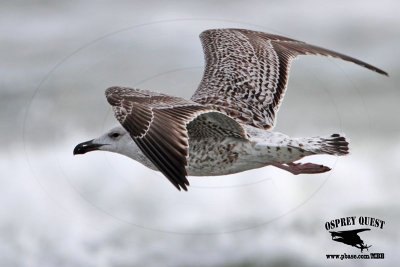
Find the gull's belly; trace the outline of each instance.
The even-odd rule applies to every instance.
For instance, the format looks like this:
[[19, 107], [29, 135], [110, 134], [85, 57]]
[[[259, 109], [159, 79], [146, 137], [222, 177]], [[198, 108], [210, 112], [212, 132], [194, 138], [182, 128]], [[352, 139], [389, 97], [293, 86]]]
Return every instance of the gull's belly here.
[[210, 176], [231, 174], [251, 169], [258, 168], [265, 166], [265, 161], [261, 160], [259, 156], [261, 155], [262, 151], [257, 149], [255, 144], [251, 141], [237, 138], [227, 137], [229, 138], [210, 138], [190, 141], [189, 149], [188, 168], [187, 166], [188, 175], [195, 176]]
[[[219, 137], [196, 139], [189, 139], [189, 153], [187, 170], [188, 176], [214, 176], [231, 174], [267, 166], [276, 163], [288, 163], [293, 162], [309, 154], [300, 148], [296, 148], [290, 138], [283, 134], [258, 130], [261, 134], [254, 134], [254, 131], [250, 132], [251, 136], [249, 140], [231, 137]], [[158, 171], [158, 169], [139, 151], [138, 155], [135, 159], [151, 169]]]
[[189, 154], [187, 171], [188, 175], [197, 176], [213, 176], [231, 174], [253, 169], [267, 166], [276, 163], [289, 163], [300, 159], [308, 154], [302, 148], [293, 146], [291, 139], [285, 135], [278, 133], [264, 131], [261, 136], [253, 136], [248, 140], [233, 137], [221, 138], [213, 138], [189, 140]]

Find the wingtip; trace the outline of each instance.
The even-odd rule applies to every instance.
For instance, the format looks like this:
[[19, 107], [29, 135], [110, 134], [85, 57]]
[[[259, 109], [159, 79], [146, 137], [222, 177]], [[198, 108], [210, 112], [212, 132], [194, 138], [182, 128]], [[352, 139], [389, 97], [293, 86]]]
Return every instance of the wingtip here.
[[389, 74], [385, 71], [381, 69], [374, 67], [370, 69], [378, 73], [379, 74], [384, 75], [388, 77], [389, 77]]
[[180, 185], [183, 190], [187, 192], [188, 190], [187, 186], [191, 186], [190, 185], [188, 181], [185, 181], [185, 183]]
[[183, 191], [187, 192], [188, 190], [188, 188], [184, 185], [176, 185], [175, 188], [176, 186], [177, 190], [181, 192], [183, 188]]
[[178, 191], [182, 191], [182, 189], [187, 192], [188, 190], [188, 188], [186, 187], [190, 186], [189, 182], [187, 181], [183, 182], [185, 183], [180, 183], [178, 184], [172, 183]]

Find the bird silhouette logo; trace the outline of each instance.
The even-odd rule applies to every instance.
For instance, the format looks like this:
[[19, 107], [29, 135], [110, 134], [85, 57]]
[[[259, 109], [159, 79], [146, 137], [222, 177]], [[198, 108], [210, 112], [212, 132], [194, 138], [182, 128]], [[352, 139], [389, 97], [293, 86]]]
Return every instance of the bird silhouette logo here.
[[369, 245], [363, 243], [365, 242], [359, 237], [358, 233], [366, 231], [370, 231], [372, 229], [366, 228], [362, 228], [364, 229], [358, 229], [343, 231], [328, 231], [331, 233], [332, 239], [332, 240], [346, 244], [358, 248], [363, 252], [364, 249], [368, 250], [371, 246], [372, 245], [368, 246]]

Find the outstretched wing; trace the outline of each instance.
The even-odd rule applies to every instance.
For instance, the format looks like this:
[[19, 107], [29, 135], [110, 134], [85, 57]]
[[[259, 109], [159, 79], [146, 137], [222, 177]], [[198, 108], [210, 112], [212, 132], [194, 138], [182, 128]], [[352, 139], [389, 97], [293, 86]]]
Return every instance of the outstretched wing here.
[[364, 231], [368, 231], [372, 230], [368, 228], [363, 228], [361, 229], [356, 229], [351, 231], [354, 233], [359, 233]]
[[372, 230], [368, 228], [363, 228], [361, 229], [350, 230], [338, 231], [329, 231], [332, 235], [337, 234], [335, 235], [351, 234], [356, 234], [364, 231], [368, 231]]
[[[208, 126], [213, 126], [208, 132], [214, 129], [220, 133], [222, 132], [227, 135], [238, 136], [245, 138], [245, 132], [237, 122], [223, 114], [195, 102], [150, 91], [123, 87], [111, 87], [106, 90], [106, 96], [109, 103], [112, 107], [116, 118], [129, 133], [135, 142], [142, 151], [149, 159], [174, 185], [178, 189], [182, 188], [186, 191], [189, 184], [186, 170], [189, 144], [188, 139], [190, 135], [202, 134], [200, 124], [193, 128], [192, 133], [188, 132], [187, 125], [200, 116], [209, 114]], [[226, 124], [215, 125], [219, 120], [225, 120]]]
[[387, 73], [371, 65], [351, 57], [329, 50], [292, 39], [276, 35], [241, 29], [216, 29], [202, 32], [200, 36], [205, 56], [206, 65], [201, 83], [191, 99], [195, 102], [211, 106], [215, 109], [220, 111], [243, 123], [264, 129], [268, 129], [273, 127], [276, 115], [287, 86], [290, 66], [293, 59], [299, 55], [320, 55], [338, 58], [355, 63], [381, 74], [387, 75]]

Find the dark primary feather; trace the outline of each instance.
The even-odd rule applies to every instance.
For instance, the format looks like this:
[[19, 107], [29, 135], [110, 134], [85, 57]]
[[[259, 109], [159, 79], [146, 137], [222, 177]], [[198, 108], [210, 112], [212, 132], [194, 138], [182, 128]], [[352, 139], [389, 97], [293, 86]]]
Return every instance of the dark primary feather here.
[[384, 71], [357, 59], [336, 52], [282, 36], [241, 29], [217, 29], [204, 31], [200, 36], [204, 51], [206, 64], [202, 80], [197, 90], [191, 98], [195, 102], [207, 105], [230, 116], [243, 123], [264, 129], [269, 129], [273, 127], [276, 115], [285, 92], [288, 80], [290, 65], [293, 59], [300, 55], [320, 55], [343, 59], [367, 68], [381, 74], [388, 75]]
[[[177, 189], [181, 189], [187, 190], [188, 183], [186, 170], [189, 144], [188, 141], [189, 137], [195, 138], [205, 133], [213, 135], [222, 134], [226, 136], [232, 136], [245, 138], [246, 135], [242, 127], [234, 120], [207, 107], [189, 100], [144, 90], [121, 87], [111, 87], [106, 90], [106, 97], [114, 112], [117, 119], [128, 132], [141, 150], [148, 158], [172, 183]], [[198, 117], [206, 118], [207, 124], [202, 124], [203, 119], [196, 122]], [[206, 126], [211, 128], [207, 130], [202, 128]], [[187, 127], [190, 122], [190, 132]]]

